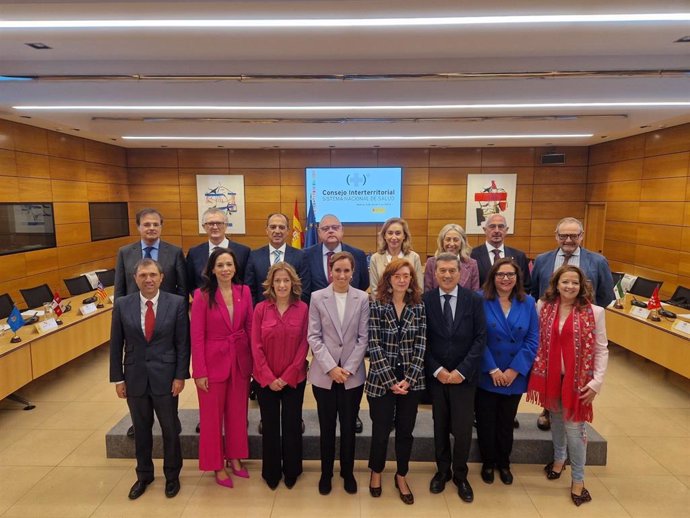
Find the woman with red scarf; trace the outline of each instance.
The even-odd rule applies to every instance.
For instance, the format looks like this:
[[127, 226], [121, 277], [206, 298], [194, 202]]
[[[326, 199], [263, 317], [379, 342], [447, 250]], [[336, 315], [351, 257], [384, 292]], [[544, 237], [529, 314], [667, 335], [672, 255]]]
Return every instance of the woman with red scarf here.
[[601, 389], [608, 359], [607, 339], [605, 329], [604, 308], [592, 304], [592, 288], [581, 270], [577, 266], [565, 265], [554, 272], [547, 290], [538, 305], [540, 332], [539, 348], [536, 355], [528, 387], [527, 400], [551, 411], [551, 427], [554, 450], [554, 460], [545, 466], [546, 477], [551, 480], [558, 479], [565, 468], [566, 458], [570, 458], [572, 473], [571, 497], [576, 506], [592, 500], [591, 495], [584, 486], [584, 471], [587, 441], [585, 422], [591, 422], [593, 417], [592, 402]]

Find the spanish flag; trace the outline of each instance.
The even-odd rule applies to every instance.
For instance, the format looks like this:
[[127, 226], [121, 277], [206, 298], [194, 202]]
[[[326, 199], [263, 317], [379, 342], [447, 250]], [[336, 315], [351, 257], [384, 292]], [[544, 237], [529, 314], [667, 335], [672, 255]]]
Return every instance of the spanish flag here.
[[295, 200], [293, 217], [292, 228], [292, 237], [291, 246], [294, 248], [301, 249], [303, 246], [303, 229], [299, 217], [298, 207], [297, 200]]

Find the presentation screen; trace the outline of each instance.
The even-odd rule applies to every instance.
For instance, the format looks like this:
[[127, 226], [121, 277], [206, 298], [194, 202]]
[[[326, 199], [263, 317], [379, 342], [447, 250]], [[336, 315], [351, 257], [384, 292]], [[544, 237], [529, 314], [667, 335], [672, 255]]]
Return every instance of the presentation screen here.
[[392, 217], [401, 217], [402, 167], [379, 167], [357, 168], [348, 167], [336, 168], [306, 168], [306, 190], [307, 212], [311, 203], [317, 223], [324, 214], [334, 214], [344, 223], [381, 223]]

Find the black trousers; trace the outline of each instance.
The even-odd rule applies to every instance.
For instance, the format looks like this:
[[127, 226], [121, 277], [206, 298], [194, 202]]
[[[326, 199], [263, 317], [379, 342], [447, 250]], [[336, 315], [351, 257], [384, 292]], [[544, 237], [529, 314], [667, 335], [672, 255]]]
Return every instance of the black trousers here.
[[257, 395], [262, 422], [262, 477], [270, 484], [277, 484], [283, 476], [290, 478], [297, 478], [302, 472], [302, 433], [301, 429], [303, 400], [306, 383], [306, 379], [294, 388], [287, 386], [280, 391], [272, 391], [268, 386], [259, 388]]
[[416, 421], [417, 409], [421, 395], [421, 391], [409, 391], [407, 395], [396, 395], [389, 391], [384, 396], [376, 397], [367, 396], [372, 424], [372, 436], [368, 467], [375, 472], [379, 473], [384, 471], [387, 454], [387, 447], [392, 424], [395, 423], [395, 450], [397, 465], [397, 474], [404, 476], [408, 473], [413, 440], [412, 434]]
[[[457, 384], [442, 384], [433, 378], [430, 385], [432, 396], [432, 410], [434, 426], [434, 432], [435, 454], [438, 472], [444, 473], [452, 470], [454, 478], [461, 480], [467, 479], [468, 469], [467, 464], [472, 438], [472, 428], [474, 416], [474, 402], [476, 387], [465, 383]], [[455, 438], [451, 456], [450, 436], [451, 432]]]
[[347, 390], [343, 384], [333, 382], [329, 390], [312, 385], [315, 399], [317, 403], [317, 410], [319, 419], [320, 435], [321, 470], [323, 475], [332, 476], [335, 456], [336, 421], [339, 417], [340, 429], [340, 476], [348, 476], [353, 475], [355, 455], [355, 423], [359, 410], [364, 384]]
[[513, 444], [513, 425], [522, 394], [508, 395], [495, 393], [478, 388], [475, 399], [475, 414], [477, 422], [477, 435], [483, 465], [488, 467], [509, 468], [510, 464], [510, 456]]
[[177, 480], [183, 464], [181, 452], [179, 422], [177, 408], [179, 399], [171, 394], [155, 395], [149, 393], [142, 396], [128, 396], [127, 400], [135, 432], [135, 449], [137, 461], [136, 471], [138, 480], [151, 481], [154, 477], [154, 467], [152, 459], [152, 450], [153, 444], [152, 431], [154, 412], [160, 424], [163, 438], [164, 461], [163, 468], [166, 480]]

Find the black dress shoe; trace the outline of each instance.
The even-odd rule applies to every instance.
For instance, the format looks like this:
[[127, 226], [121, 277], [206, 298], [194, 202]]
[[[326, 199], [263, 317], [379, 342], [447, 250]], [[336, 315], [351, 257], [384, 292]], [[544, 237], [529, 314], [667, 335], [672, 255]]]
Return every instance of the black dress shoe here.
[[322, 474], [319, 481], [318, 488], [320, 495], [327, 495], [331, 492], [332, 488], [331, 475], [326, 475]]
[[168, 498], [173, 498], [179, 493], [180, 489], [180, 483], [178, 478], [173, 480], [167, 480], [165, 486], [165, 496]]
[[363, 424], [359, 416], [356, 417], [355, 426], [355, 431], [357, 434], [361, 434], [363, 431]]
[[[395, 486], [397, 490], [398, 488], [400, 498], [405, 505], [410, 505], [414, 504], [414, 497], [408, 484], [408, 489], [410, 492], [405, 494], [399, 486], [397, 473], [394, 478], [395, 480]], [[401, 476], [401, 478], [405, 478]]]
[[285, 486], [289, 489], [292, 489], [296, 483], [297, 479], [297, 477], [291, 477], [285, 476], [284, 481]]
[[153, 480], [146, 481], [144, 480], [137, 480], [131, 488], [128, 495], [128, 499], [134, 500], [138, 498], [146, 492], [146, 488]]
[[135, 433], [133, 424], [127, 430], [126, 434], [128, 438], [134, 438]]
[[492, 484], [494, 481], [494, 469], [493, 467], [483, 466], [481, 470], [481, 477], [484, 482], [488, 484]]
[[459, 480], [454, 478], [454, 482], [458, 488], [458, 494], [461, 499], [465, 502], [469, 503], [473, 502], [474, 496], [472, 488], [467, 479]]
[[499, 477], [503, 484], [507, 485], [511, 485], [513, 482], [513, 476], [509, 468], [499, 468]]
[[273, 481], [269, 481], [265, 479], [265, 481], [268, 486], [271, 490], [276, 490], [277, 486], [278, 488], [279, 482], [281, 480]]
[[431, 493], [436, 494], [443, 492], [447, 481], [451, 480], [452, 476], [450, 472], [443, 473], [438, 471], [431, 480], [429, 489]]
[[200, 433], [200, 423], [198, 423], [196, 427], [196, 433]]
[[574, 504], [578, 507], [584, 503], [590, 502], [593, 499], [587, 489], [583, 487], [581, 494], [577, 495], [571, 492], [571, 498]]
[[352, 474], [344, 477], [344, 487], [345, 491], [349, 494], [356, 494], [358, 489], [356, 480]]
[[378, 487], [374, 487], [371, 485], [371, 481], [374, 472], [372, 471], [370, 476], [369, 489], [370, 495], [375, 498], [376, 498], [380, 497], [382, 493], [382, 489], [380, 484]]

